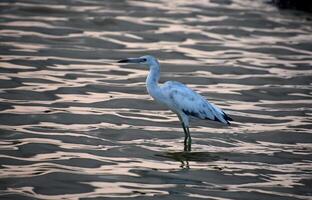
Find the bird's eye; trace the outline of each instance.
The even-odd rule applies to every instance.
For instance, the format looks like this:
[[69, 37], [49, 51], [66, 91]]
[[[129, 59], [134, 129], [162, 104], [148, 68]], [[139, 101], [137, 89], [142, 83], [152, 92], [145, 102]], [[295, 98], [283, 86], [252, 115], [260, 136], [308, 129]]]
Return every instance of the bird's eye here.
[[146, 62], [147, 60], [148, 59], [144, 58], [143, 57], [142, 62]]

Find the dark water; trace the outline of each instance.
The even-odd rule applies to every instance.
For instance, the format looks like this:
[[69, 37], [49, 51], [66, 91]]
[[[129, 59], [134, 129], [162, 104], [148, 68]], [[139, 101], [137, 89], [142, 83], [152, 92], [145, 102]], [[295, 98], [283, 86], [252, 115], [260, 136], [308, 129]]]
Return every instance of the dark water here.
[[[48, 1], [34, 0], [17, 1], [1, 0], [0, 5], [0, 40], [1, 44], [0, 81], [0, 199], [100, 199], [104, 198], [169, 199], [213, 199], [218, 200], [241, 199], [311, 199], [312, 189], [312, 125], [312, 84], [312, 23], [308, 14], [288, 11], [281, 11], [260, 1], [236, 0], [157, 1], [71, 0]], [[162, 65], [162, 81], [175, 80], [185, 83], [228, 112], [236, 120], [230, 128], [213, 122], [193, 120], [192, 124], [193, 148], [192, 153], [183, 153], [184, 134], [175, 115], [157, 104], [147, 95], [145, 87], [146, 68], [142, 66], [121, 66], [114, 63], [118, 59], [137, 56], [151, 54], [159, 58]]]

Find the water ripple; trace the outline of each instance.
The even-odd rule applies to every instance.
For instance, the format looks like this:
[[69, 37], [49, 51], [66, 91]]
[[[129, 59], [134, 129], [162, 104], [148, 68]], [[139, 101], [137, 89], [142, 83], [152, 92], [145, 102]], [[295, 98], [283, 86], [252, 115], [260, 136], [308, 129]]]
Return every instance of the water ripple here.
[[[108, 198], [144, 198], [167, 199], [196, 198], [228, 200], [235, 199], [311, 199], [311, 127], [312, 119], [311, 96], [312, 31], [310, 17], [305, 13], [278, 10], [262, 1], [239, 0], [153, 1], [110, 1], [86, 0], [77, 2], [67, 1], [52, 1], [47, 4], [37, 1], [5, 1], [0, 2], [0, 48], [0, 166], [0, 197], [6, 199], [83, 199]], [[162, 75], [161, 82], [174, 79], [185, 83], [228, 112], [235, 120], [230, 128], [214, 122], [192, 120], [193, 152], [182, 152], [184, 136], [177, 117], [171, 112], [156, 104], [146, 92], [145, 83], [148, 68], [140, 66], [118, 66], [116, 59], [151, 54], [159, 58], [162, 65]]]

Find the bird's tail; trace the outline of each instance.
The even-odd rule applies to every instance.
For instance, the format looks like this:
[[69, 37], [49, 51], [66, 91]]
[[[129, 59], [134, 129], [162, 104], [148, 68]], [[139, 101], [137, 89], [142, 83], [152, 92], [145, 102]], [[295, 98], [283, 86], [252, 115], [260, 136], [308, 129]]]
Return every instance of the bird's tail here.
[[226, 124], [230, 125], [232, 124], [228, 121], [235, 121], [225, 113], [222, 111], [223, 117], [223, 119], [228, 123]]
[[211, 103], [213, 107], [214, 111], [214, 121], [218, 121], [225, 124], [230, 125], [232, 124], [228, 121], [235, 121], [230, 117], [222, 110], [213, 104]]

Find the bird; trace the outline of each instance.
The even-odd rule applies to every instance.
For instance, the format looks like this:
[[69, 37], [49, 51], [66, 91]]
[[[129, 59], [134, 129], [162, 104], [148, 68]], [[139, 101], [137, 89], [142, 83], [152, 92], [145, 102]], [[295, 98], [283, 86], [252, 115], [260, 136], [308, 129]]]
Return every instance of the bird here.
[[190, 131], [189, 129], [190, 125], [190, 117], [198, 118], [204, 120], [211, 120], [220, 122], [227, 125], [231, 125], [229, 121], [233, 121], [233, 119], [222, 110], [199, 94], [187, 86], [179, 82], [175, 81], [168, 81], [162, 84], [159, 84], [160, 74], [160, 65], [157, 59], [150, 55], [147, 55], [136, 58], [128, 58], [119, 60], [118, 63], [132, 63], [141, 64], [149, 66], [149, 71], [148, 75], [146, 79], [146, 85], [147, 91], [152, 98], [157, 102], [165, 106], [175, 113], [178, 117], [183, 129], [185, 135], [184, 140], [184, 151], [189, 152], [191, 151], [191, 147], [192, 141]]

